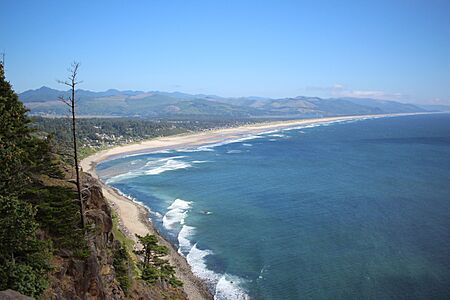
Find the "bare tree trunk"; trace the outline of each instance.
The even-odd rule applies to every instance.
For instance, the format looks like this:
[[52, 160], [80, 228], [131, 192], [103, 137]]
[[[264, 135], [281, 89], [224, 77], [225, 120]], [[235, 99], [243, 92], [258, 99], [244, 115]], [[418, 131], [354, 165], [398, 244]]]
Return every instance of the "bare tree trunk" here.
[[81, 82], [76, 82], [79, 65], [79, 63], [74, 62], [71, 69], [69, 70], [70, 74], [69, 73], [68, 81], [59, 81], [59, 82], [69, 86], [71, 90], [71, 96], [68, 100], [62, 97], [59, 99], [69, 106], [71, 111], [72, 117], [72, 122], [73, 144], [74, 158], [74, 162], [76, 173], [76, 181], [78, 198], [80, 210], [81, 225], [84, 230], [85, 224], [84, 207], [81, 190], [81, 184], [79, 168], [77, 150], [76, 125], [75, 102], [75, 93], [76, 85]]

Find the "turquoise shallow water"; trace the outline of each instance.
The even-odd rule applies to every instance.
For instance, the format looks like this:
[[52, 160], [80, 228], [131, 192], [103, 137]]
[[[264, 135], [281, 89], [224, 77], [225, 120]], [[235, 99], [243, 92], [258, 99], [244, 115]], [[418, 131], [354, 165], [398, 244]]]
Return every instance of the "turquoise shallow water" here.
[[152, 219], [156, 227], [179, 248], [198, 275], [208, 280], [218, 299], [365, 299], [449, 299], [450, 293], [450, 114], [436, 114], [362, 120], [355, 122], [343, 122], [264, 134], [249, 139], [223, 145], [125, 157], [101, 163], [96, 169], [102, 179], [125, 194], [142, 202], [152, 209]]

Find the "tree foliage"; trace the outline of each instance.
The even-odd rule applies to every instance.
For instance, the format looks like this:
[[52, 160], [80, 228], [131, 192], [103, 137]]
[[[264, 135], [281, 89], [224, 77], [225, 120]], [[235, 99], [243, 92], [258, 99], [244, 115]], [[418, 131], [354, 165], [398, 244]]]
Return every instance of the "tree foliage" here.
[[26, 116], [27, 110], [5, 78], [3, 65], [0, 65], [0, 160], [2, 169], [0, 173], [0, 190], [3, 195], [10, 194], [17, 194], [21, 187], [31, 182], [33, 173], [39, 172], [44, 174], [61, 175], [51, 151], [52, 146], [47, 137], [40, 137], [35, 134], [35, 130], [30, 127], [30, 119]]
[[30, 204], [20, 200], [13, 196], [9, 197], [0, 196], [0, 238], [2, 245], [0, 248], [0, 290], [10, 288], [31, 296], [36, 296], [42, 293], [45, 289], [47, 284], [46, 279], [46, 275], [50, 268], [49, 260], [50, 256], [50, 246], [49, 242], [39, 239], [36, 233], [39, 225], [35, 220], [36, 209]]
[[127, 295], [131, 286], [130, 262], [130, 258], [125, 248], [119, 243], [116, 250], [114, 251], [113, 264], [115, 271], [117, 280], [118, 280], [121, 287], [126, 295]]
[[29, 120], [26, 115], [27, 110], [23, 104], [19, 101], [18, 97], [14, 92], [9, 82], [5, 81], [4, 69], [2, 64], [0, 64], [0, 156], [0, 160], [2, 167], [2, 172], [0, 172], [0, 191], [9, 193], [14, 191], [16, 187], [29, 181], [27, 168], [30, 164], [29, 154], [27, 150], [30, 142], [31, 130], [28, 126]]
[[52, 181], [63, 178], [60, 161], [53, 151], [54, 147], [49, 137], [38, 132], [30, 127], [30, 119], [26, 116], [27, 111], [16, 95], [11, 86], [5, 79], [3, 66], [0, 62], [0, 208], [0, 290], [7, 289], [13, 289], [30, 296], [37, 297], [43, 293], [47, 285], [47, 274], [50, 269], [50, 261], [52, 249], [70, 248], [70, 250], [83, 252], [87, 245], [82, 234], [77, 233], [80, 229], [77, 213], [74, 192], [70, 187], [46, 186], [43, 182], [45, 178], [52, 177]]
[[138, 239], [142, 246], [142, 250], [136, 250], [135, 253], [143, 257], [142, 270], [141, 278], [147, 282], [154, 283], [158, 281], [166, 281], [170, 284], [174, 286], [181, 286], [182, 282], [178, 280], [175, 276], [175, 271], [174, 267], [170, 265], [168, 261], [161, 258], [168, 254], [168, 248], [164, 246], [159, 244], [156, 236], [148, 234], [146, 236], [142, 236], [136, 235]]

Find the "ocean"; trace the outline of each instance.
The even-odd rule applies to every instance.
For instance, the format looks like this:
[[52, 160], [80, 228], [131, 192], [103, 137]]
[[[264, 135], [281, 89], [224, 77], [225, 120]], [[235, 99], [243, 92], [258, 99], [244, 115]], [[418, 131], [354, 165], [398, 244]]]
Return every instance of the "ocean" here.
[[97, 171], [103, 181], [150, 208], [153, 224], [187, 259], [194, 273], [208, 282], [217, 299], [450, 299], [450, 114], [430, 114], [327, 123], [265, 133], [226, 143], [150, 154], [131, 155], [98, 164]]

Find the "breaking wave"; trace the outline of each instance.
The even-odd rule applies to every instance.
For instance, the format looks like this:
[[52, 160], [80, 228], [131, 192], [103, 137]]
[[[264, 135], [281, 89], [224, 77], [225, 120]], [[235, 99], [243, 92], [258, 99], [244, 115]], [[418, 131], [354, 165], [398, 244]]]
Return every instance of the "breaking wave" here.
[[208, 249], [199, 249], [196, 242], [193, 246], [189, 239], [195, 232], [195, 227], [184, 225], [180, 231], [178, 237], [179, 248], [178, 252], [186, 257], [187, 262], [191, 267], [193, 273], [200, 278], [206, 281], [209, 286], [213, 287], [214, 299], [219, 300], [246, 300], [250, 298], [240, 286], [243, 282], [243, 279], [226, 273], [222, 274], [217, 273], [207, 268], [206, 261], [206, 257], [214, 253]]
[[183, 225], [189, 209], [190, 209], [192, 202], [183, 200], [181, 199], [177, 199], [168, 207], [168, 211], [164, 216], [162, 220], [163, 221], [163, 225], [165, 228], [170, 230], [175, 228], [178, 225]]
[[106, 180], [106, 184], [109, 184], [122, 181], [128, 179], [137, 177], [145, 175], [157, 175], [167, 171], [171, 171], [181, 169], [185, 169], [193, 166], [188, 162], [180, 160], [186, 156], [176, 156], [174, 157], [165, 158], [153, 160], [148, 161], [143, 167], [130, 171], [126, 173], [114, 176]]

